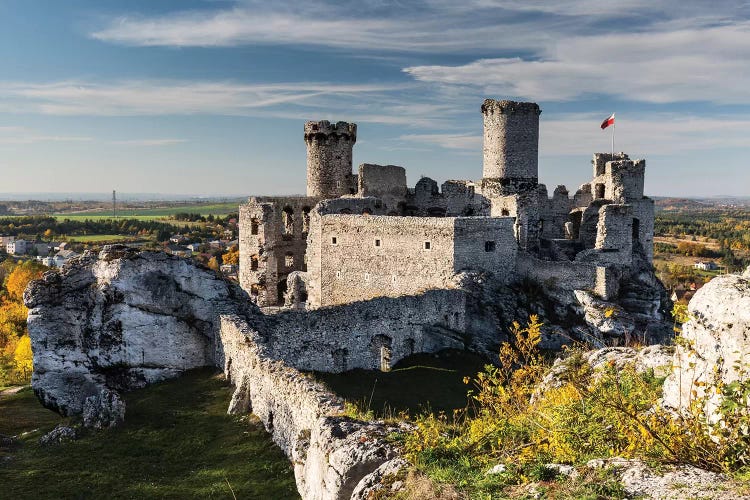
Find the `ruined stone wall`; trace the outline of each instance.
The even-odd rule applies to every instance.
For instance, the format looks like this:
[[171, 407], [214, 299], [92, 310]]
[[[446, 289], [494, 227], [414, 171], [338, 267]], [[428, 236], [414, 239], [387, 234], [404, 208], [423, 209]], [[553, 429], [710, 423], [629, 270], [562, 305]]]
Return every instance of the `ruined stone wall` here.
[[327, 121], [310, 121], [305, 123], [304, 130], [304, 139], [307, 146], [307, 193], [308, 197], [332, 198], [353, 193], [350, 189], [352, 173], [352, 150], [356, 141], [357, 127], [355, 123], [339, 122], [332, 124]]
[[282, 359], [291, 366], [303, 370], [340, 372], [357, 368], [370, 369], [388, 368], [409, 355], [421, 352], [435, 352], [445, 348], [464, 348], [463, 336], [466, 332], [466, 294], [461, 290], [431, 290], [419, 295], [394, 298], [383, 297], [365, 301], [307, 311], [284, 311], [268, 317], [266, 345], [273, 358]]
[[595, 248], [605, 253], [609, 262], [629, 266], [632, 262], [632, 251], [633, 215], [632, 206], [624, 204], [608, 204], [601, 207], [598, 221]]
[[541, 112], [537, 104], [486, 99], [481, 108], [484, 123], [483, 170], [483, 192], [489, 195], [491, 189], [496, 195], [520, 192], [535, 188], [538, 181], [538, 158], [539, 116]]
[[542, 223], [541, 237], [555, 239], [565, 237], [565, 223], [569, 221], [569, 214], [573, 207], [573, 201], [569, 198], [567, 188], [562, 185], [557, 186], [553, 194], [553, 198], [548, 198], [545, 185], [540, 184], [539, 194], [540, 212]]
[[265, 347], [262, 335], [244, 319], [236, 315], [223, 315], [217, 337], [215, 359], [235, 388], [229, 408], [229, 413], [240, 414], [253, 413], [258, 416], [276, 444], [283, 450], [293, 464], [298, 491], [304, 500], [324, 500], [363, 499], [368, 497], [367, 487], [377, 483], [372, 477], [378, 468], [389, 462], [397, 468], [403, 464], [394, 446], [387, 441], [386, 436], [400, 429], [381, 424], [353, 420], [342, 416], [344, 409], [343, 401], [320, 384], [281, 361], [272, 358]]
[[252, 197], [247, 204], [240, 205], [239, 226], [239, 250], [240, 254], [239, 269], [239, 283], [260, 306], [282, 305], [287, 276], [294, 271], [306, 271], [305, 259], [307, 234], [309, 230], [309, 213], [320, 199], [312, 197]]
[[440, 189], [435, 181], [424, 176], [409, 194], [406, 201], [402, 215], [415, 216], [449, 217], [468, 216], [484, 216], [489, 215], [489, 201], [478, 193], [475, 185], [472, 181], [462, 180], [449, 180], [443, 183]]
[[454, 221], [450, 218], [385, 217], [378, 216], [362, 217], [347, 215], [325, 215], [320, 217], [320, 224], [310, 236], [317, 241], [310, 243], [321, 250], [308, 256], [309, 276], [308, 306], [316, 307], [341, 304], [383, 296], [413, 295], [431, 288], [450, 288], [453, 275], [453, 264]]
[[[314, 215], [308, 248], [308, 308], [341, 304], [385, 296], [415, 295], [430, 289], [454, 287], [453, 279], [456, 272], [466, 267], [498, 273], [506, 273], [513, 268], [516, 247], [512, 242], [512, 220], [499, 218], [436, 218], [336, 215]], [[484, 252], [485, 244], [491, 251]]]
[[553, 287], [569, 290], [595, 290], [597, 283], [597, 265], [583, 262], [555, 261], [545, 261], [524, 253], [518, 253], [516, 271], [519, 276], [528, 278], [544, 286]]
[[400, 206], [404, 203], [407, 193], [406, 176], [406, 172], [403, 167], [391, 165], [386, 166], [370, 164], [363, 164], [359, 166], [358, 183], [358, 196], [367, 197], [377, 197], [381, 199], [388, 213], [395, 215], [399, 215]]
[[655, 216], [654, 209], [654, 201], [649, 198], [645, 197], [639, 201], [630, 201], [633, 212], [633, 224], [637, 225], [637, 231], [633, 231], [638, 236], [637, 241], [632, 242], [635, 245], [639, 245], [647, 259], [649, 263], [653, 263], [653, 254], [654, 220]]

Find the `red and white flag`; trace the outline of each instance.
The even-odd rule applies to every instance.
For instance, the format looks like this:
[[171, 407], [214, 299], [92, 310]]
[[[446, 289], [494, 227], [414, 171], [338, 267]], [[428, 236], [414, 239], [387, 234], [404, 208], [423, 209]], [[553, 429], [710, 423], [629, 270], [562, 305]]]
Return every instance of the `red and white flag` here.
[[614, 125], [615, 121], [615, 115], [613, 112], [613, 114], [603, 121], [601, 125], [601, 130], [605, 129], [611, 125]]

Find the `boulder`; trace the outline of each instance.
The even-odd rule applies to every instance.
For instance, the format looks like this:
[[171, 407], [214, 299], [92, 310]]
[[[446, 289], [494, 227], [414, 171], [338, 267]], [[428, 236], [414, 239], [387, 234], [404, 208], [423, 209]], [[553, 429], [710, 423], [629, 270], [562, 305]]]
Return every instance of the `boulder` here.
[[687, 409], [693, 399], [706, 396], [704, 411], [710, 422], [718, 421], [716, 410], [723, 397], [715, 391], [718, 383], [728, 384], [743, 377], [747, 378], [750, 367], [750, 302], [750, 277], [747, 270], [744, 275], [727, 275], [716, 277], [697, 291], [688, 306], [689, 321], [682, 326], [681, 340], [676, 348], [673, 360], [673, 370], [665, 382], [663, 396], [665, 405], [677, 409]]
[[104, 388], [96, 395], [90, 396], [84, 401], [82, 417], [84, 427], [100, 430], [118, 426], [123, 423], [125, 414], [125, 404], [117, 393], [108, 389]]
[[29, 285], [24, 294], [24, 301], [29, 309], [28, 328], [32, 343], [34, 369], [31, 387], [45, 406], [66, 416], [83, 414], [85, 404], [89, 405], [92, 424], [107, 427], [118, 420], [124, 407], [118, 397], [109, 395], [107, 390], [122, 391], [137, 388], [173, 377], [188, 369], [213, 365], [214, 349], [213, 340], [221, 312], [244, 293], [236, 286], [224, 280], [216, 273], [200, 266], [194, 261], [156, 252], [141, 252], [119, 245], [106, 246], [99, 254], [89, 252], [68, 262], [59, 272], [51, 271]]
[[54, 429], [43, 436], [39, 440], [40, 445], [44, 446], [48, 446], [76, 440], [78, 436], [78, 432], [76, 428], [62, 424], [58, 424]]

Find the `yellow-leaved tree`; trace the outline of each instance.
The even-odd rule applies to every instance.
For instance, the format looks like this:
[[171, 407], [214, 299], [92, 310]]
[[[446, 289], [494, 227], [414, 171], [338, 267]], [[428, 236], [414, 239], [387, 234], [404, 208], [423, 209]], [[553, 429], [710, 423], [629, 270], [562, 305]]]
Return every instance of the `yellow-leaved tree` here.
[[16, 370], [19, 374], [21, 379], [26, 381], [30, 378], [33, 368], [33, 358], [31, 346], [31, 341], [29, 335], [24, 335], [19, 340], [16, 346], [13, 356], [13, 360]]
[[38, 262], [32, 261], [28, 261], [16, 266], [8, 276], [5, 283], [7, 291], [11, 299], [21, 302], [23, 299], [23, 293], [30, 281], [40, 278], [47, 268]]
[[230, 264], [239, 265], [239, 249], [237, 245], [233, 245], [228, 249], [226, 253], [222, 255], [222, 262], [225, 264]]

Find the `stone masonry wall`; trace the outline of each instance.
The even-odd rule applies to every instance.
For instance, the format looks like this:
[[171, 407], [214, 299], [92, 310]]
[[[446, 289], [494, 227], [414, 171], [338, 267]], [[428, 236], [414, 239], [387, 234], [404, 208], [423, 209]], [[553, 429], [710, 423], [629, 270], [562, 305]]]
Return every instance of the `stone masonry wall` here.
[[509, 189], [509, 192], [499, 192], [495, 194], [508, 194], [536, 187], [538, 179], [538, 158], [539, 116], [541, 112], [537, 104], [486, 99], [481, 107], [484, 123], [483, 180], [498, 180], [500, 189]]
[[[242, 287], [260, 306], [282, 305], [287, 276], [294, 271], [306, 271], [305, 257], [309, 227], [309, 213], [320, 199], [311, 197], [254, 197], [240, 207], [239, 221], [240, 229], [239, 243], [240, 259], [239, 281]], [[253, 228], [257, 229], [257, 234], [253, 234]]]
[[[376, 297], [414, 295], [430, 289], [453, 289], [455, 272], [469, 267], [478, 270], [509, 274], [514, 266], [516, 246], [512, 238], [512, 221], [507, 218], [429, 218], [381, 216], [323, 215], [312, 214], [308, 259], [308, 307], [319, 307], [372, 299]], [[485, 245], [490, 243], [493, 248], [485, 253]]]
[[349, 194], [352, 174], [352, 150], [356, 141], [357, 127], [355, 123], [340, 122], [333, 124], [327, 121], [310, 121], [305, 123], [304, 130], [304, 137], [307, 148], [307, 195], [312, 197], [333, 198]]
[[252, 412], [259, 417], [277, 445], [283, 450], [293, 464], [298, 491], [304, 500], [338, 500], [367, 498], [369, 485], [377, 484], [377, 480], [372, 478], [378, 468], [390, 461], [396, 468], [402, 464], [394, 447], [387, 441], [386, 436], [400, 429], [379, 423], [357, 421], [342, 416], [344, 409], [343, 401], [309, 377], [292, 368], [282, 361], [273, 359], [265, 348], [262, 335], [244, 319], [234, 315], [223, 315], [217, 337], [215, 361], [235, 387], [228, 412], [236, 414]]
[[285, 360], [289, 365], [302, 370], [340, 372], [356, 368], [373, 369], [387, 368], [409, 355], [420, 352], [434, 352], [446, 348], [465, 348], [467, 296], [463, 290], [432, 290], [420, 295], [395, 298], [383, 298], [309, 311], [284, 311], [268, 317], [266, 346], [274, 358]]

